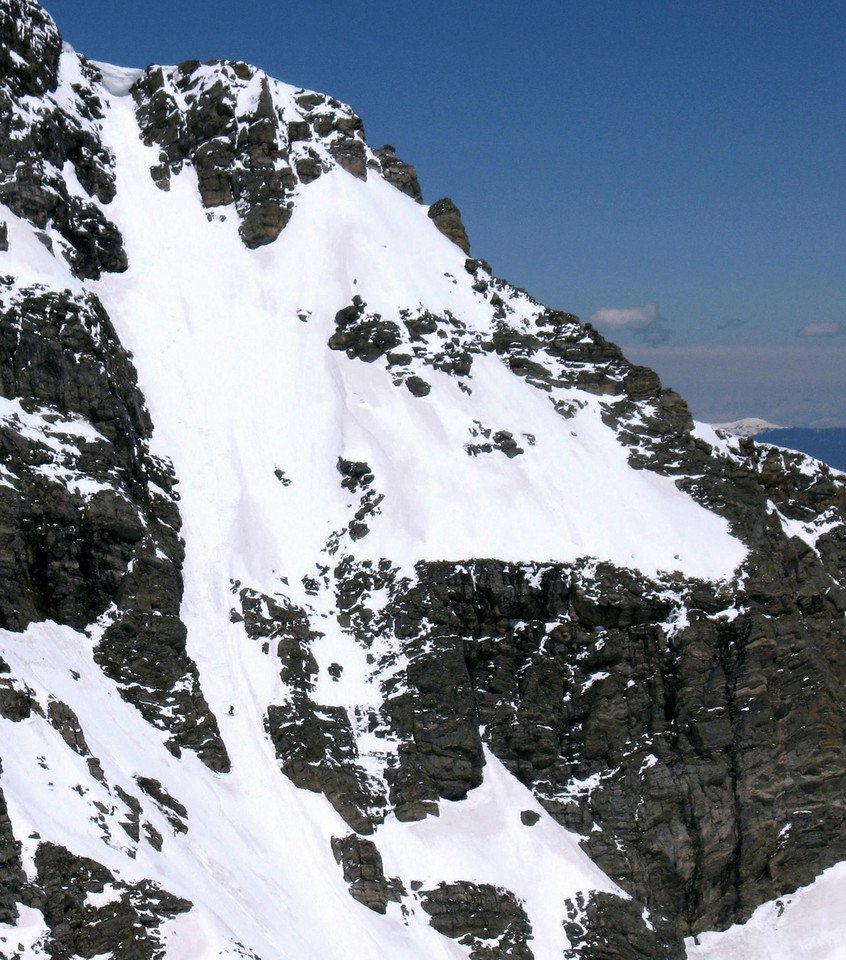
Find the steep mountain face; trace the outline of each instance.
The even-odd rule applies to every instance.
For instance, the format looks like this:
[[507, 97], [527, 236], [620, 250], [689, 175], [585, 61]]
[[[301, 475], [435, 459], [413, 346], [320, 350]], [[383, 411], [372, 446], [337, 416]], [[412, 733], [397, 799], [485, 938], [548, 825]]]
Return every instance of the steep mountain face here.
[[[0, 957], [255, 957], [677, 958], [791, 955], [811, 912], [846, 883], [838, 866], [792, 900], [788, 896], [846, 857], [846, 483], [818, 461], [695, 425], [683, 400], [574, 316], [545, 308], [473, 258], [459, 211], [448, 198], [426, 208], [414, 170], [389, 147], [370, 149], [359, 117], [334, 99], [279, 83], [245, 63], [195, 62], [131, 72], [88, 61], [68, 48], [36, 0], [0, 1]], [[835, 958], [840, 934], [834, 917], [815, 925], [814, 958]]]

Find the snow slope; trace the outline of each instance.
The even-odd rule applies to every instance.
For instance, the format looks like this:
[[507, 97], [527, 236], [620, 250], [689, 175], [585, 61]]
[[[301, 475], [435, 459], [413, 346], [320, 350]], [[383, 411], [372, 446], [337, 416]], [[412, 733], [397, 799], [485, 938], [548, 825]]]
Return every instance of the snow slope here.
[[838, 960], [846, 957], [846, 926], [843, 921], [842, 905], [846, 896], [846, 864], [841, 863], [825, 871], [811, 884], [777, 900], [761, 905], [745, 924], [737, 925], [721, 933], [706, 933], [687, 941], [688, 960], [800, 960], [823, 957]]
[[[33, 624], [24, 634], [0, 633], [5, 658], [43, 706], [56, 697], [74, 709], [106, 777], [100, 783], [42, 716], [17, 723], [2, 720], [4, 790], [29, 869], [37, 838], [47, 838], [102, 863], [129, 883], [151, 876], [169, 891], [193, 900], [196, 909], [166, 924], [168, 959], [259, 955], [266, 960], [463, 957], [467, 951], [433, 931], [423, 910], [390, 906], [387, 922], [350, 898], [328, 842], [349, 830], [324, 797], [297, 789], [282, 775], [264, 724], [266, 709], [287, 695], [278, 673], [230, 615], [233, 580], [310, 605], [326, 630], [314, 654], [346, 667], [342, 683], [317, 685], [317, 701], [354, 710], [372, 695], [364, 653], [332, 623], [332, 597], [308, 598], [302, 583], [324, 560], [332, 533], [349, 522], [353, 499], [339, 486], [338, 457], [369, 463], [384, 501], [354, 553], [360, 559], [389, 559], [405, 571], [421, 560], [499, 559], [567, 562], [590, 556], [652, 575], [672, 571], [710, 580], [732, 579], [746, 554], [724, 521], [679, 490], [672, 479], [629, 466], [627, 451], [602, 421], [598, 398], [573, 391], [582, 408], [568, 421], [493, 354], [476, 357], [468, 394], [448, 375], [427, 369], [432, 392], [421, 398], [394, 384], [384, 369], [327, 349], [337, 313], [359, 295], [373, 312], [395, 317], [403, 307], [451, 314], [473, 332], [488, 332], [492, 314], [464, 268], [464, 254], [434, 228], [424, 209], [376, 175], [362, 182], [338, 167], [302, 189], [293, 218], [275, 244], [246, 250], [233, 210], [204, 210], [191, 168], [174, 177], [168, 193], [157, 188], [148, 173], [159, 151], [141, 144], [130, 87], [138, 73], [105, 67], [103, 139], [116, 155], [117, 194], [107, 211], [124, 235], [129, 271], [82, 283], [35, 238], [29, 225], [9, 215], [10, 251], [3, 265], [23, 282], [98, 294], [135, 364], [155, 426], [154, 449], [176, 466], [186, 550], [182, 615], [204, 690], [232, 759], [232, 773], [214, 774], [188, 752], [178, 761], [164, 747], [165, 736], [145, 723], [93, 661], [99, 624], [82, 633], [50, 623]], [[507, 887], [523, 902], [533, 927], [532, 949], [538, 960], [560, 958], [564, 945], [562, 903], [582, 890], [619, 891], [515, 778], [487, 753], [484, 782], [462, 803], [443, 801], [440, 818], [405, 824], [390, 816], [375, 834], [388, 876], [431, 884], [458, 879]], [[112, 788], [133, 792], [135, 776], [155, 778], [188, 809], [189, 833], [175, 833], [159, 806], [144, 795], [142, 816], [167, 839], [162, 854], [121, 834], [118, 823], [130, 813]], [[526, 438], [522, 457], [469, 456], [465, 448], [476, 422]], [[730, 931], [689, 947], [691, 957], [713, 960], [755, 955], [742, 934]], [[41, 957], [39, 914], [27, 910], [11, 937], [25, 944], [24, 957]], [[536, 811], [541, 821], [529, 831], [519, 821], [520, 810]], [[523, 323], [530, 324], [536, 307], [516, 298]], [[63, 69], [74, 79], [76, 55], [66, 50]], [[90, 815], [95, 800], [110, 811], [100, 821]], [[294, 90], [276, 83], [274, 98], [291, 98]], [[816, 893], [796, 897], [813, 914]]]

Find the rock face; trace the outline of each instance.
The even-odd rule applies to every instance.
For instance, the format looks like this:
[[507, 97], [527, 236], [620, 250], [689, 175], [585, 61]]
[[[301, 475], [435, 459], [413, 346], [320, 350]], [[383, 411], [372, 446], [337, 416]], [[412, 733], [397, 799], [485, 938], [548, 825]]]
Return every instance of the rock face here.
[[423, 200], [422, 191], [418, 180], [416, 171], [414, 167], [398, 158], [394, 147], [390, 145], [386, 145], [373, 151], [380, 162], [383, 177], [404, 193], [420, 204]]
[[611, 960], [618, 957], [648, 960], [668, 960], [678, 955], [678, 945], [657, 932], [651, 920], [644, 916], [641, 906], [635, 900], [627, 900], [606, 893], [594, 892], [587, 898], [580, 896], [574, 902], [568, 901], [564, 927], [571, 946], [565, 953], [567, 960], [582, 958], [593, 960]]
[[[152, 960], [161, 955], [161, 944], [157, 929], [163, 920], [189, 910], [192, 904], [146, 882], [133, 886], [122, 884], [104, 867], [90, 860], [77, 857], [61, 846], [43, 842], [36, 853], [37, 884], [26, 891], [26, 903], [42, 911], [50, 934], [48, 948], [52, 957], [94, 956], [137, 957], [141, 960]], [[91, 895], [104, 895], [106, 902], [99, 906], [90, 905]]]
[[[120, 233], [102, 212], [100, 205], [108, 205], [115, 195], [114, 158], [101, 141], [102, 104], [92, 87], [100, 75], [88, 62], [80, 59], [75, 83], [59, 75], [63, 44], [54, 24], [34, 0], [11, 0], [0, 5], [0, 203], [41, 230], [47, 243], [55, 243], [78, 277], [97, 279], [103, 271], [123, 271], [128, 266]], [[80, 193], [70, 191], [61, 173], [69, 164]]]
[[342, 866], [344, 879], [349, 885], [350, 895], [356, 900], [375, 912], [385, 915], [389, 901], [399, 903], [406, 892], [401, 882], [395, 879], [387, 880], [384, 874], [382, 859], [375, 845], [370, 841], [352, 834], [344, 838], [332, 838], [332, 848], [336, 861]]
[[160, 188], [168, 191], [172, 177], [188, 165], [194, 168], [202, 201], [206, 208], [235, 206], [240, 219], [240, 235], [250, 249], [273, 242], [291, 218], [299, 189], [337, 166], [363, 181], [371, 169], [419, 203], [422, 197], [414, 168], [398, 159], [392, 146], [372, 151], [365, 145], [363, 122], [347, 107], [332, 98], [300, 89], [289, 96], [290, 90], [244, 62], [187, 61], [173, 68], [150, 67], [132, 88], [144, 142], [160, 147], [159, 162], [149, 173]]
[[6, 482], [0, 488], [0, 514], [4, 518], [0, 548], [0, 562], [5, 586], [0, 601], [0, 627], [18, 631], [43, 618], [82, 629], [109, 611], [100, 624], [96, 655], [105, 670], [152, 723], [169, 731], [173, 751], [190, 746], [215, 769], [226, 769], [229, 763], [215, 723], [200, 691], [196, 669], [185, 653], [185, 629], [179, 618], [183, 548], [171, 466], [148, 452], [151, 425], [135, 372], [98, 300], [46, 292], [36, 288], [16, 289], [0, 285], [0, 441]]
[[437, 229], [468, 255], [470, 251], [470, 243], [463, 224], [460, 211], [451, 199], [447, 197], [434, 203], [429, 209], [429, 216], [433, 221]]
[[532, 930], [524, 911], [510, 892], [484, 884], [460, 882], [448, 884], [443, 883], [433, 890], [422, 892], [423, 909], [431, 916], [431, 924], [439, 932], [460, 942], [469, 948], [471, 960], [498, 960], [506, 958], [518, 958], [522, 960], [532, 960], [533, 954], [528, 944], [532, 937]]
[[[416, 173], [390, 146], [370, 150], [358, 115], [335, 99], [278, 83], [241, 61], [188, 62], [121, 75], [65, 49], [54, 23], [34, 0], [0, 0], [0, 919], [0, 955], [158, 958], [184, 955], [338, 960], [349, 955], [429, 956], [458, 949], [475, 960], [683, 958], [685, 938], [745, 921], [760, 904], [794, 890], [846, 856], [846, 493], [843, 476], [804, 456], [716, 433], [694, 422], [684, 400], [573, 315], [545, 308], [473, 258], [458, 209], [447, 198], [425, 209]], [[313, 245], [306, 225], [273, 243], [325, 188], [326, 241]], [[153, 247], [121, 177], [141, 160], [143, 175], [132, 187], [158, 210]], [[167, 211], [196, 177], [199, 236]], [[342, 948], [325, 936], [326, 915], [345, 934]]]

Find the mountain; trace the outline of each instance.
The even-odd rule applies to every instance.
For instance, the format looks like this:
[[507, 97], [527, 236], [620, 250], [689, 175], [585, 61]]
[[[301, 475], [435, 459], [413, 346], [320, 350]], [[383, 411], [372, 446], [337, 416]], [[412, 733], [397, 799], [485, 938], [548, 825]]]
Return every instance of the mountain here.
[[793, 428], [765, 429], [756, 437], [759, 441], [802, 452], [822, 461], [839, 470], [846, 472], [846, 428]]
[[573, 315], [546, 308], [472, 257], [458, 208], [446, 198], [426, 207], [414, 170], [389, 147], [370, 149], [356, 113], [331, 97], [281, 84], [245, 62], [188, 62], [133, 72], [91, 62], [63, 45], [54, 22], [35, 0], [0, 0], [0, 957], [429, 959], [837, 958], [845, 929], [837, 905], [846, 886], [846, 484], [822, 462], [694, 424], [684, 400]]
[[715, 430], [720, 430], [734, 436], [749, 437], [754, 437], [765, 431], [771, 431], [784, 429], [778, 425], [767, 421], [761, 418], [750, 417], [723, 423], [714, 423], [712, 425]]
[[758, 443], [766, 443], [804, 453], [831, 466], [838, 470], [846, 472], [846, 428], [831, 427], [817, 428], [783, 427], [768, 422], [759, 418], [745, 418], [733, 422], [712, 424], [713, 429], [733, 436], [746, 437], [755, 437]]

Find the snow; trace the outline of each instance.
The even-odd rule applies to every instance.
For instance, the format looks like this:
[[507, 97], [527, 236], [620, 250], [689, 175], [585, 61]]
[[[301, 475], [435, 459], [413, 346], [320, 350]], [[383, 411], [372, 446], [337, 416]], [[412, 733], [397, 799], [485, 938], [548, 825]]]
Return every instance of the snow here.
[[[24, 676], [41, 703], [49, 692], [70, 706], [79, 718], [92, 754], [100, 760], [107, 784], [90, 778], [84, 759], [69, 751], [58, 733], [38, 714], [16, 724], [0, 718], [0, 736], [4, 750], [3, 785], [15, 834], [24, 841], [24, 860], [30, 870], [37, 834], [101, 862], [121, 881], [130, 884], [150, 875], [166, 889], [196, 903], [190, 914], [167, 923], [168, 960], [195, 960], [199, 956], [228, 955], [236, 942], [247, 944], [266, 960], [315, 956], [328, 958], [377, 957], [384, 951], [402, 957], [455, 958], [464, 954], [422, 922], [409, 929], [399, 920], [388, 922], [356, 903], [349, 896], [330, 847], [330, 838], [350, 831], [322, 797], [299, 790], [279, 774], [273, 750], [256, 716], [245, 709], [234, 717], [222, 716], [235, 769], [225, 777], [214, 774], [188, 753], [178, 760], [164, 749], [164, 735], [150, 727], [121, 697], [93, 660], [89, 638], [66, 627], [46, 623], [32, 625], [23, 635], [0, 631], [3, 652], [15, 676]], [[133, 782], [134, 775], [153, 777], [188, 808], [188, 834], [175, 834], [159, 809]], [[149, 821], [166, 839], [161, 854], [144, 843], [136, 845], [119, 825], [129, 813], [114, 789], [119, 785], [142, 803], [142, 821]], [[345, 932], [344, 942], [326, 943], [325, 918], [331, 914]], [[90, 817], [95, 799], [113, 811], [103, 826]], [[257, 714], [265, 697], [260, 693], [253, 704]]]
[[103, 85], [108, 93], [116, 97], [127, 96], [132, 86], [143, 75], [144, 71], [140, 69], [123, 68], [110, 64], [97, 61], [90, 61], [100, 72], [103, 79]]
[[710, 425], [715, 429], [737, 436], [746, 437], [753, 437], [759, 433], [770, 430], [784, 429], [780, 425], [767, 421], [761, 418], [749, 417], [729, 422], [717, 423]]
[[[530, 946], [536, 958], [558, 958], [565, 945], [561, 927], [563, 902], [580, 892], [600, 890], [627, 896], [595, 866], [578, 845], [577, 837], [560, 827], [521, 784], [505, 770], [501, 763], [486, 749], [485, 782], [461, 802], [442, 802], [439, 817], [404, 825], [392, 818], [379, 828], [374, 839], [382, 854], [386, 876], [400, 875], [422, 881], [426, 890], [442, 881], [466, 880], [508, 888], [523, 902], [532, 921], [534, 938]], [[520, 811], [531, 810], [541, 817], [533, 827], [522, 825]]]
[[686, 942], [688, 960], [843, 960], [846, 955], [846, 919], [841, 905], [846, 901], [846, 863], [841, 863], [825, 871], [814, 882], [792, 894], [767, 903], [759, 907], [745, 924], [734, 926], [723, 932], [700, 934], [697, 942], [692, 938]]
[[[487, 556], [508, 560], [572, 560], [588, 554], [653, 573], [675, 570], [710, 579], [729, 578], [746, 553], [723, 520], [698, 505], [668, 478], [628, 467], [627, 452], [601, 420], [595, 397], [566, 426], [541, 391], [530, 390], [494, 356], [476, 357], [469, 397], [446, 374], [427, 370], [433, 393], [421, 400], [394, 386], [380, 363], [366, 364], [327, 349], [336, 313], [359, 293], [372, 311], [394, 318], [401, 307], [421, 305], [437, 315], [448, 310], [474, 330], [490, 326], [458, 249], [433, 229], [425, 210], [374, 175], [364, 184], [338, 168], [302, 189], [292, 221], [274, 244], [250, 252], [237, 235], [237, 215], [209, 224], [191, 169], [173, 178], [170, 193], [158, 191], [148, 173], [158, 153], [139, 144], [131, 100], [113, 100], [104, 131], [117, 156], [118, 194], [109, 211], [124, 234], [131, 269], [95, 285], [136, 365], [156, 426], [156, 447], [173, 458], [182, 487], [189, 542], [193, 524], [205, 541], [198, 553], [219, 557], [225, 544], [232, 575], [260, 587], [271, 571], [297, 582], [313, 565], [329, 535], [351, 519], [333, 466], [339, 456], [369, 462], [385, 499], [357, 556], [405, 562]], [[468, 457], [463, 447], [474, 419], [518, 434], [530, 428], [538, 441], [518, 458]], [[279, 466], [293, 482], [282, 488], [273, 472]]]
[[[281, 773], [264, 725], [267, 706], [288, 696], [273, 659], [230, 618], [231, 581], [308, 606], [321, 636], [312, 647], [321, 670], [313, 694], [316, 704], [366, 714], [382, 702], [379, 686], [408, 664], [387, 636], [370, 649], [374, 661], [394, 660], [382, 673], [337, 621], [332, 594], [306, 595], [301, 579], [331, 559], [326, 541], [351, 520], [359, 496], [341, 488], [337, 457], [368, 461], [383, 501], [366, 538], [343, 548], [362, 560], [387, 558], [409, 579], [416, 561], [488, 557], [519, 561], [606, 560], [653, 575], [666, 570], [716, 580], [731, 578], [746, 554], [724, 521], [679, 490], [671, 479], [628, 466], [628, 452], [601, 419], [601, 399], [574, 390], [559, 393], [579, 410], [565, 422], [543, 393], [516, 376], [493, 354], [475, 356], [468, 395], [447, 374], [425, 368], [433, 392], [421, 399], [394, 385], [381, 360], [369, 365], [327, 349], [336, 313], [359, 294], [371, 310], [396, 319], [401, 308], [451, 314], [475, 334], [489, 332], [493, 313], [465, 270], [463, 253], [433, 228], [426, 210], [373, 174], [364, 183], [337, 169], [301, 189], [292, 220], [274, 245], [247, 251], [238, 235], [238, 213], [226, 207], [207, 218], [190, 165], [162, 193], [148, 174], [159, 152], [140, 143], [130, 88], [141, 73], [96, 63], [103, 75], [103, 138], [116, 155], [117, 197], [104, 209], [124, 234], [129, 271], [82, 284], [38, 241], [30, 225], [5, 212], [11, 246], [2, 266], [22, 283], [98, 294], [134, 361], [154, 423], [153, 452], [173, 461], [178, 479], [186, 554], [182, 611], [190, 652], [233, 762], [231, 774], [215, 775], [188, 751], [178, 761], [165, 749], [165, 734], [145, 722], [92, 659], [99, 627], [80, 632], [45, 621], [18, 635], [0, 630], [3, 656], [43, 707], [54, 696], [74, 709], [106, 779], [100, 783], [39, 712], [19, 724], [0, 719], [4, 793], [29, 875], [38, 835], [105, 864], [122, 883], [151, 878], [196, 907], [164, 925], [168, 960], [242, 956], [241, 943], [265, 959], [462, 958], [467, 950], [435, 933], [414, 896], [382, 918], [351, 900], [329, 840], [351, 832], [324, 797], [296, 789]], [[431, 885], [456, 879], [504, 886], [523, 902], [533, 928], [536, 960], [560, 960], [564, 900], [580, 891], [617, 888], [489, 752], [482, 784], [460, 803], [442, 802], [439, 817], [411, 824], [390, 817], [375, 833], [387, 875]], [[15, 401], [0, 400], [0, 418], [62, 459], [103, 438], [86, 422], [26, 411]], [[536, 438], [521, 456], [467, 455], [468, 430], [476, 423]], [[188, 833], [176, 834], [157, 804], [137, 787], [135, 776], [155, 778], [188, 809]], [[165, 838], [161, 853], [119, 826], [130, 814], [116, 787], [138, 798], [146, 821]], [[40, 957], [41, 916], [25, 908], [8, 942], [24, 942], [26, 958]], [[362, 767], [377, 778], [394, 743], [361, 734]], [[59, 464], [47, 464], [53, 478], [90, 497], [100, 489]], [[79, 60], [66, 49], [58, 98], [70, 103]], [[514, 322], [530, 321], [536, 306], [519, 293], [513, 298]], [[600, 781], [600, 774], [568, 784], [571, 796], [584, 795]], [[701, 424], [699, 434], [728, 455], [729, 443]], [[73, 193], [82, 191], [71, 166], [61, 171]], [[541, 815], [532, 828], [520, 823], [522, 809]], [[294, 96], [293, 88], [275, 84], [277, 102]], [[377, 611], [389, 600], [382, 590], [368, 600]], [[344, 937], [325, 936], [327, 915]], [[337, 683], [327, 673], [332, 662], [344, 666]], [[241, 108], [257, 89], [255, 83], [241, 91]], [[107, 903], [111, 889], [88, 902]], [[608, 676], [598, 671], [583, 689]]]

